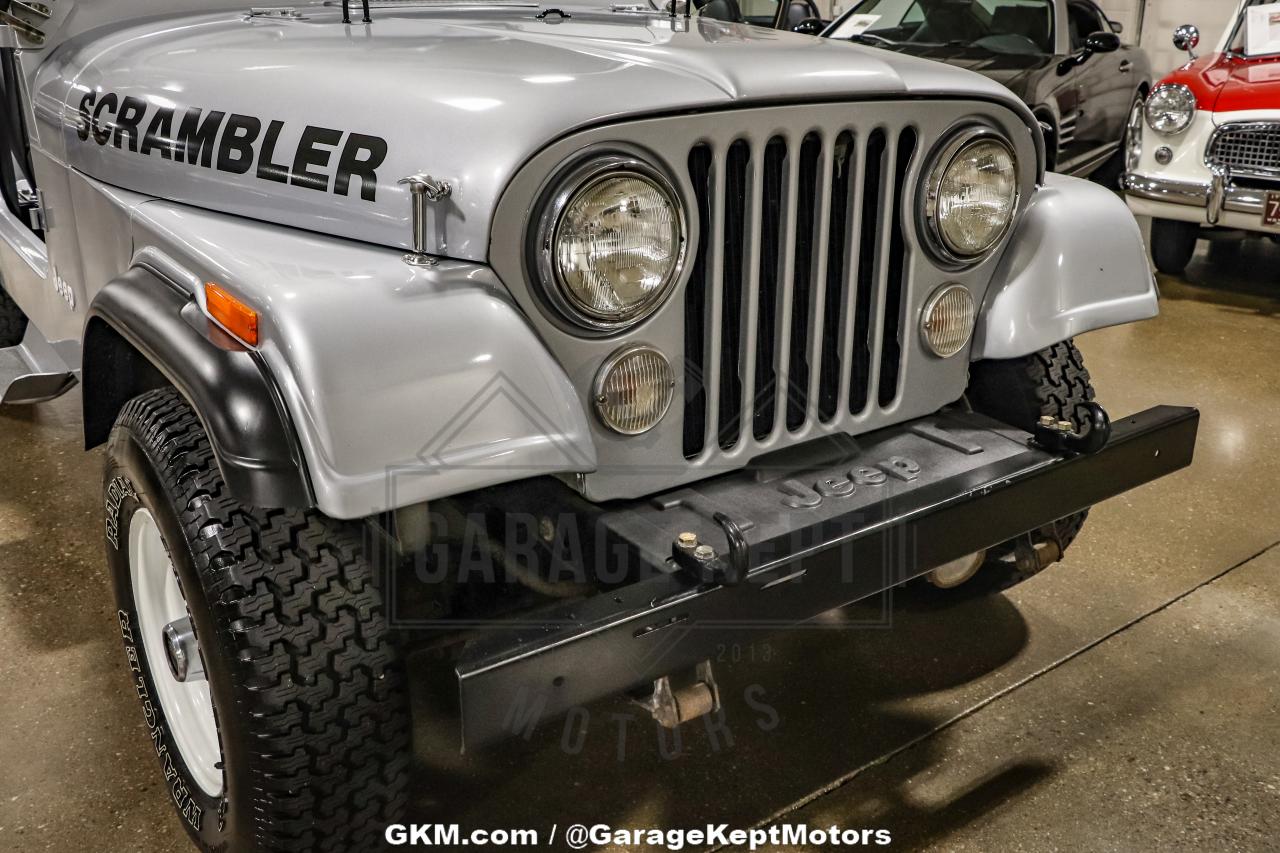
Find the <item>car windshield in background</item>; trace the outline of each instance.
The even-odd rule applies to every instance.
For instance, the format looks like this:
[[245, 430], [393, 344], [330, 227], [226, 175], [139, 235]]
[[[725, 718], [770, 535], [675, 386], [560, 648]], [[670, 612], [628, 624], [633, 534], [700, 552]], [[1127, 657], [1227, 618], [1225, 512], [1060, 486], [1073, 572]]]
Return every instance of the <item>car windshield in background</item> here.
[[[742, 17], [747, 23], [767, 27], [772, 27], [777, 16], [778, 0], [739, 0]], [[708, 3], [709, 8], [714, 3]], [[704, 11], [704, 16], [708, 13]]]
[[1228, 42], [1228, 51], [1250, 57], [1261, 56], [1272, 56], [1280, 54], [1280, 3], [1273, 0], [1252, 0], [1241, 11], [1234, 25], [1232, 34]]
[[999, 53], [1026, 54], [1046, 54], [1054, 52], [1053, 0], [866, 0], [857, 6], [829, 33], [830, 37], [877, 43], [932, 45], [951, 45], [983, 49]]

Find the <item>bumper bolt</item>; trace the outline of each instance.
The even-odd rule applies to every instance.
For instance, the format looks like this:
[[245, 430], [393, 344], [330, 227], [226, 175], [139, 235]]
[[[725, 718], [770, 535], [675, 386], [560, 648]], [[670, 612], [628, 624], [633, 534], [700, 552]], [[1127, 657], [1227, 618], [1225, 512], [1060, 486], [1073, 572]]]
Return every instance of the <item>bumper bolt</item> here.
[[691, 532], [681, 532], [676, 539], [677, 546], [683, 550], [694, 550], [698, 545], [698, 538], [696, 534]]
[[715, 549], [711, 546], [703, 544], [697, 546], [694, 550], [694, 556], [699, 560], [708, 561], [714, 559], [716, 555]]

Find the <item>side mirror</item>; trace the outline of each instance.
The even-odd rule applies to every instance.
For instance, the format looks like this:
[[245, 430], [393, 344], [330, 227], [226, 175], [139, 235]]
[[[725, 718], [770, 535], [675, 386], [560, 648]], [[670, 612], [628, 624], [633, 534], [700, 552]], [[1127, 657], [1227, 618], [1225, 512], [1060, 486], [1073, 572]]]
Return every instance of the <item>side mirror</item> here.
[[814, 36], [818, 36], [825, 30], [826, 26], [821, 19], [815, 18], [807, 18], [792, 28], [792, 32]]
[[1200, 32], [1196, 26], [1188, 24], [1179, 27], [1174, 31], [1173, 42], [1176, 49], [1187, 52], [1193, 61], [1197, 58], [1194, 52], [1200, 41]]
[[1116, 33], [1100, 31], [1088, 36], [1085, 43], [1085, 50], [1091, 53], [1108, 53], [1118, 51], [1121, 46], [1121, 39]]
[[1064, 76], [1068, 74], [1074, 69], [1084, 65], [1094, 54], [1115, 52], [1121, 48], [1121, 38], [1115, 33], [1100, 31], [1087, 36], [1083, 48], [1059, 62], [1057, 71], [1060, 76]]

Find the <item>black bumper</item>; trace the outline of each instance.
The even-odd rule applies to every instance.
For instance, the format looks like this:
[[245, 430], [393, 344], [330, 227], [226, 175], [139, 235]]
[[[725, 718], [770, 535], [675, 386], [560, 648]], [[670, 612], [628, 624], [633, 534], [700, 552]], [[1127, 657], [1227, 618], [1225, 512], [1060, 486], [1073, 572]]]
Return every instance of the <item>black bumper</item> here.
[[[856, 457], [798, 473], [760, 467], [607, 513], [603, 521], [633, 560], [647, 561], [655, 570], [646, 579], [578, 601], [548, 607], [476, 635], [457, 664], [465, 746], [474, 746], [524, 730], [532, 716], [544, 720], [603, 696], [620, 693], [711, 657], [718, 645], [741, 641], [746, 632], [782, 628], [880, 592], [965, 555], [1000, 544], [1191, 464], [1200, 414], [1190, 408], [1158, 407], [1114, 423], [1110, 442], [1091, 454], [1053, 453], [1031, 441], [1031, 436], [977, 415], [939, 415], [860, 438]], [[730, 549], [722, 527], [726, 518], [742, 531], [750, 570], [739, 584], [706, 583], [671, 559], [673, 539], [682, 531], [692, 531], [722, 554]], [[861, 470], [863, 474], [852, 495], [827, 495], [815, 507], [808, 487]], [[874, 471], [889, 472], [880, 485]]]

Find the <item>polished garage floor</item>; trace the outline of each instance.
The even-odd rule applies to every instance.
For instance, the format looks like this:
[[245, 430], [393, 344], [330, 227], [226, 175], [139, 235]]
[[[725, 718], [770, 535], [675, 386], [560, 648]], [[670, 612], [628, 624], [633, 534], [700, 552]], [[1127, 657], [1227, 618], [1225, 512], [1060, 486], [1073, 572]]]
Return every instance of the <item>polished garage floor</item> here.
[[[419, 757], [412, 818], [483, 828], [608, 823], [617, 826], [696, 826], [711, 821], [746, 827], [769, 821], [891, 829], [898, 849], [1006, 850], [1275, 849], [1280, 830], [1280, 455], [1280, 246], [1255, 243], [1199, 255], [1184, 281], [1163, 280], [1163, 317], [1147, 324], [1087, 335], [1080, 340], [1103, 402], [1117, 415], [1162, 402], [1196, 404], [1205, 411], [1195, 468], [1101, 506], [1066, 561], [1008, 594], [962, 601], [948, 607], [898, 594], [885, 621], [877, 604], [845, 614], [860, 629], [792, 631], [728, 650], [718, 670], [726, 700], [728, 735], [688, 726], [679, 753], [623, 701], [591, 707], [585, 731], [539, 730], [530, 739], [462, 757], [455, 751], [456, 733], [427, 680], [437, 664], [416, 660]], [[76, 396], [33, 410], [0, 411], [0, 850], [184, 850], [186, 843], [168, 805], [127, 680], [100, 553], [99, 453], [81, 453]], [[620, 738], [618, 716], [631, 718]]]

